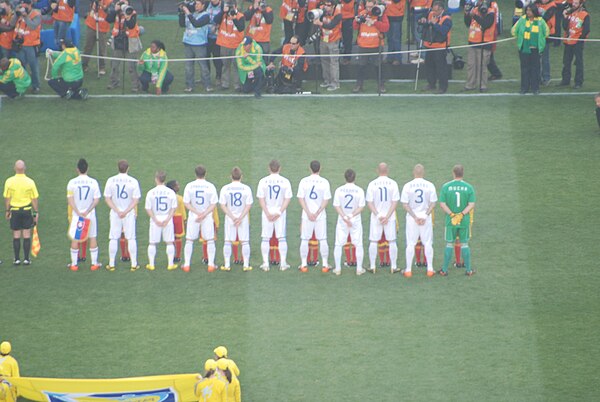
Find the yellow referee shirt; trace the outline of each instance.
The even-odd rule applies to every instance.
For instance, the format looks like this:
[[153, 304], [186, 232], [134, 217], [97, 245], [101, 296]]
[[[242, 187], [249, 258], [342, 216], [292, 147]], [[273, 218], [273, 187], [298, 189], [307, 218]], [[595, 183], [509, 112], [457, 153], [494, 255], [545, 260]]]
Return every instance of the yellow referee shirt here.
[[24, 174], [16, 174], [6, 180], [4, 190], [4, 199], [10, 199], [10, 207], [15, 209], [30, 206], [33, 199], [37, 199], [39, 195], [34, 181]]

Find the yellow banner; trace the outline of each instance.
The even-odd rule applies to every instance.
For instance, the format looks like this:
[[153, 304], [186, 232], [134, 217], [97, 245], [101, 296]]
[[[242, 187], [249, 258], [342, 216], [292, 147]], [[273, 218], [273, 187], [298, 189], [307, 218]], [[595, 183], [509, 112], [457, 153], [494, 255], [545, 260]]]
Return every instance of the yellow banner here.
[[12, 378], [4, 377], [7, 381], [17, 388], [19, 396], [35, 401], [44, 402], [103, 402], [107, 401], [134, 402], [188, 402], [197, 401], [194, 392], [194, 386], [198, 379], [198, 374], [180, 374], [178, 375], [169, 375], [112, 379], [64, 379], [42, 378], [30, 378], [26, 377]]

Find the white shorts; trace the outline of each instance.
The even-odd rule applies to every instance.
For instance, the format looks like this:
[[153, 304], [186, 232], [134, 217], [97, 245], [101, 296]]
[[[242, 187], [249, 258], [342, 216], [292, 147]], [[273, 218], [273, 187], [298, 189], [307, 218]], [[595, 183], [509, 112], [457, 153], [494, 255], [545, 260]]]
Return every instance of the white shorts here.
[[272, 237], [274, 231], [277, 238], [286, 238], [286, 214], [284, 210], [284, 213], [276, 220], [272, 222], [267, 220], [267, 219], [263, 211], [262, 216], [262, 229], [261, 236], [263, 239]]
[[348, 227], [343, 220], [338, 220], [336, 228], [336, 235], [335, 246], [343, 246], [347, 243], [348, 235], [350, 235], [353, 245], [362, 244], [363, 229], [362, 231], [362, 223], [360, 220], [353, 222], [352, 227]]
[[382, 225], [379, 221], [378, 217], [371, 213], [370, 226], [370, 232], [369, 239], [372, 243], [380, 240], [384, 232], [387, 240], [390, 241], [396, 241], [396, 223], [395, 214], [389, 219], [386, 225]]
[[161, 227], [157, 226], [154, 221], [150, 220], [149, 231], [149, 244], [156, 244], [160, 243], [161, 239], [166, 243], [170, 243], [174, 242], [174, 227], [172, 219], [170, 219], [165, 227]]
[[420, 237], [422, 244], [432, 244], [433, 240], [432, 231], [432, 220], [430, 215], [426, 217], [426, 223], [423, 225], [418, 225], [412, 217], [407, 215], [406, 220], [406, 240], [407, 246], [415, 245]]
[[[90, 221], [90, 225], [88, 231], [88, 238], [97, 238], [97, 223], [95, 211], [86, 216]], [[78, 215], [73, 213], [71, 217], [71, 221], [68, 232], [68, 236], [72, 241], [74, 238], [76, 233], [78, 221], [79, 219]]]
[[131, 240], [136, 240], [136, 217], [133, 211], [124, 218], [122, 219], [118, 217], [115, 213], [111, 211], [110, 216], [110, 228], [109, 239], [115, 240], [120, 239], [122, 233], [124, 233], [126, 239]]
[[212, 213], [206, 216], [202, 221], [198, 222], [196, 213], [190, 212], [188, 217], [187, 224], [186, 239], [191, 240], [197, 240], [201, 232], [203, 240], [214, 240], [215, 235], [214, 230], [214, 222]]
[[228, 242], [232, 242], [236, 241], [236, 236], [240, 241], [245, 242], [249, 241], [249, 221], [248, 216], [245, 217], [240, 225], [236, 227], [231, 219], [227, 216], [225, 217], [224, 236], [224, 241]]
[[301, 240], [310, 240], [312, 237], [314, 231], [317, 240], [327, 240], [327, 223], [326, 219], [320, 219], [316, 221], [311, 221], [307, 219], [302, 219], [301, 228]]

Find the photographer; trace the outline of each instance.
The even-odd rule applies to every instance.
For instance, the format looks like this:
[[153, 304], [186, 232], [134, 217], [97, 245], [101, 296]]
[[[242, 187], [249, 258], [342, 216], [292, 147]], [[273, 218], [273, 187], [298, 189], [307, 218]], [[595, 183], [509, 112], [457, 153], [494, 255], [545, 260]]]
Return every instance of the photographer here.
[[[334, 91], [339, 89], [339, 43], [342, 35], [341, 30], [342, 15], [341, 8], [334, 0], [325, 0], [322, 7], [322, 14], [320, 18], [317, 18], [312, 21], [313, 25], [320, 29], [320, 53], [326, 57], [321, 58], [321, 62], [324, 82], [320, 85], [330, 91]], [[328, 55], [334, 55], [329, 58]]]
[[39, 93], [40, 89], [38, 53], [40, 44], [41, 18], [41, 12], [32, 7], [32, 0], [23, 0], [16, 8], [11, 25], [15, 25], [15, 35], [12, 44], [12, 50], [21, 63], [23, 67], [29, 66], [33, 93]]
[[[402, 34], [402, 27], [405, 11], [405, 1], [401, 0], [386, 0], [384, 3], [386, 7], [385, 13], [388, 18], [390, 26], [387, 36], [388, 50], [390, 52], [401, 52]], [[402, 54], [392, 54], [387, 56], [387, 62], [395, 66], [398, 66], [402, 64]]]
[[410, 14], [411, 33], [414, 39], [416, 44], [419, 45], [421, 40], [421, 34], [417, 28], [418, 22], [421, 18], [426, 18], [430, 10], [432, 4], [432, 0], [409, 0]]
[[[358, 31], [357, 39], [358, 49], [359, 53], [375, 53], [381, 50], [383, 43], [384, 33], [389, 30], [389, 22], [387, 17], [383, 11], [384, 6], [376, 6], [375, 0], [366, 0], [365, 7], [355, 18], [353, 22], [353, 28]], [[356, 85], [352, 93], [363, 92], [363, 84], [368, 64], [377, 65], [381, 62], [380, 55], [374, 54], [366, 56], [360, 56], [358, 62], [359, 66]], [[386, 93], [383, 79], [378, 71], [378, 86], [381, 93]]]
[[[96, 44], [99, 58], [97, 61], [98, 65], [98, 75], [106, 75], [105, 65], [107, 34], [110, 30], [110, 25], [106, 20], [112, 0], [92, 0], [90, 4], [90, 10], [85, 20], [86, 30], [84, 48], [83, 53], [90, 55]], [[84, 71], [87, 71], [90, 58], [84, 56], [82, 62]]]
[[148, 91], [151, 82], [155, 86], [157, 95], [168, 92], [170, 86], [174, 79], [173, 75], [168, 70], [168, 59], [164, 43], [158, 40], [152, 40], [150, 48], [143, 52], [138, 62], [137, 70], [140, 75], [140, 79], [141, 87], [144, 92]]
[[60, 42], [62, 51], [53, 51], [49, 48], [46, 52], [46, 56], [54, 59], [51, 72], [52, 78], [47, 83], [61, 98], [85, 100], [88, 96], [88, 92], [86, 88], [81, 88], [84, 76], [81, 58], [79, 51], [69, 39], [65, 39]]
[[8, 59], [3, 57], [0, 61], [0, 91], [4, 92], [11, 99], [19, 96], [23, 96], [31, 84], [31, 79], [28, 73], [22, 66], [19, 60], [15, 58]]
[[[304, 49], [300, 44], [299, 37], [295, 35], [290, 38], [290, 42], [282, 47], [275, 50], [271, 53], [282, 55], [279, 67], [279, 71], [275, 79], [274, 86], [275, 93], [295, 93], [301, 91], [302, 81], [302, 73], [307, 71], [308, 65], [306, 58], [302, 56], [306, 53]], [[275, 69], [274, 56], [272, 56], [267, 67], [269, 74], [273, 74]]]
[[75, 11], [76, 0], [51, 0], [50, 5], [52, 12], [52, 17], [54, 21], [53, 27], [56, 47], [60, 49], [60, 41], [65, 39], [70, 26], [73, 20]]
[[246, 36], [236, 50], [236, 62], [243, 93], [247, 93], [254, 92], [255, 98], [261, 98], [261, 92], [264, 82], [266, 67], [262, 56], [263, 52], [259, 44], [249, 36]]
[[492, 50], [492, 43], [496, 36], [496, 18], [494, 10], [490, 5], [489, 0], [474, 0], [475, 4], [466, 2], [464, 10], [464, 22], [468, 29], [468, 43], [471, 45], [480, 45], [468, 47], [467, 64], [467, 78], [464, 89], [466, 91], [470, 91], [479, 88], [480, 92], [486, 92], [488, 88], [488, 73], [487, 66], [489, 63]]
[[[198, 0], [188, 4], [184, 3], [180, 6], [179, 17], [179, 25], [185, 28], [183, 39], [185, 59], [190, 59], [199, 58], [206, 59], [208, 54], [208, 36], [210, 29], [210, 17], [209, 13], [205, 11], [205, 2]], [[185, 63], [185, 79], [186, 83], [185, 92], [192, 92], [195, 85], [195, 60], [187, 60]], [[198, 63], [200, 67], [201, 77], [206, 92], [210, 92], [215, 91], [211, 85], [210, 69], [208, 60], [199, 60]], [[189, 9], [193, 4], [193, 12]]]
[[253, 4], [244, 13], [245, 20], [247, 21], [246, 34], [256, 41], [261, 46], [263, 53], [270, 54], [270, 47], [271, 31], [274, 18], [273, 9], [267, 5], [266, 0], [254, 0]]
[[574, 89], [581, 89], [584, 78], [584, 73], [583, 54], [584, 42], [578, 39], [587, 39], [590, 31], [590, 17], [581, 0], [573, 0], [572, 5], [563, 11], [563, 28], [565, 31], [563, 61], [562, 80], [558, 86], [566, 86], [570, 85], [571, 75], [571, 66], [574, 57], [576, 70], [575, 69]]
[[[222, 68], [223, 64], [220, 58], [220, 46], [216, 45], [218, 28], [221, 22], [223, 14], [223, 4], [221, 0], [209, 0], [205, 9], [209, 16], [210, 21], [209, 26], [207, 56], [213, 58], [213, 64], [215, 68], [216, 78], [215, 87], [221, 87]], [[210, 63], [209, 66], [210, 71]]]
[[[342, 40], [343, 54], [345, 55], [352, 54], [353, 42], [353, 36], [354, 32], [353, 27], [353, 22], [358, 6], [358, 0], [341, 0], [342, 18], [342, 24], [341, 28], [342, 34]], [[351, 62], [351, 57], [346, 56], [341, 59], [341, 65], [349, 65]]]
[[[223, 16], [219, 28], [217, 36], [217, 44], [221, 49], [221, 56], [225, 57], [230, 56], [234, 56], [237, 48], [244, 38], [244, 32], [245, 24], [244, 15], [238, 11], [235, 0], [227, 0], [223, 8]], [[239, 92], [240, 88], [239, 77], [237, 70], [237, 63], [233, 58], [227, 59], [223, 59], [222, 89], [229, 89], [231, 71], [233, 65], [233, 79], [234, 89]]]
[[283, 23], [284, 33], [284, 38], [283, 43], [288, 43], [293, 35], [296, 35], [300, 38], [305, 38], [306, 35], [304, 22], [307, 5], [307, 0], [283, 0], [281, 5], [279, 14], [280, 18]]
[[539, 94], [540, 78], [540, 54], [546, 49], [546, 39], [549, 34], [548, 26], [545, 22], [539, 15], [537, 7], [532, 4], [525, 7], [524, 14], [511, 29], [511, 34], [517, 38], [517, 46], [519, 51], [521, 72], [521, 86], [520, 93], [524, 94], [531, 90], [535, 94]]
[[444, 3], [437, 0], [433, 3], [432, 8], [427, 17], [420, 20], [419, 23], [423, 26], [422, 35], [424, 48], [428, 49], [425, 56], [425, 71], [428, 83], [427, 89], [432, 91], [436, 90], [436, 80], [439, 84], [439, 88], [436, 93], [441, 94], [446, 93], [448, 86], [448, 65], [446, 59], [447, 49], [450, 45], [452, 24], [451, 16], [445, 12]]
[[[114, 6], [110, 8], [106, 21], [113, 24], [111, 41], [111, 45], [113, 50], [113, 57], [117, 58], [138, 59], [139, 53], [142, 49], [139, 26], [137, 24], [137, 14], [133, 8], [129, 4], [128, 0], [120, 0]], [[110, 82], [106, 89], [114, 89], [118, 87], [120, 83], [120, 68], [122, 61], [118, 60], [111, 60], [111, 69]], [[139, 80], [136, 68], [136, 61], [127, 62], [131, 80], [131, 92], [138, 92], [139, 88]]]
[[2, 0], [0, 3], [0, 59], [5, 57], [9, 57], [15, 33], [14, 32], [14, 27], [11, 23], [13, 15], [13, 10], [7, 0]]
[[[536, 4], [539, 13], [546, 23], [548, 27], [550, 37], [554, 37], [556, 34], [556, 17], [557, 8], [554, 0], [539, 0]], [[548, 43], [542, 55], [542, 85], [546, 86], [549, 85], [551, 77], [550, 64], [550, 47]], [[548, 41], [553, 41], [553, 39], [549, 37]]]

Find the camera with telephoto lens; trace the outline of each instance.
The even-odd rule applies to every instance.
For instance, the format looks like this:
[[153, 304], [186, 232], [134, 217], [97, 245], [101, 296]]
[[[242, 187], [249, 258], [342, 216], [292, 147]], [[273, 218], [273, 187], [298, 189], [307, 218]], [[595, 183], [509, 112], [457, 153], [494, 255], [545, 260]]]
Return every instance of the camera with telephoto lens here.
[[177, 4], [178, 8], [180, 12], [182, 11], [183, 7], [185, 7], [192, 12], [195, 10], [195, 1], [182, 1], [178, 3]]
[[228, 8], [227, 15], [232, 16], [232, 17], [238, 14], [237, 13], [236, 4], [233, 2], [226, 2], [223, 6]]
[[323, 15], [323, 10], [320, 8], [316, 8], [309, 11], [308, 11], [307, 15], [307, 19], [311, 22], [315, 20], [320, 20]]
[[479, 6], [478, 7], [479, 12], [482, 14], [487, 14], [490, 7], [490, 4], [488, 0], [483, 0]]
[[6, 9], [4, 8], [0, 8], [0, 17], [3, 17], [7, 15], [8, 13]]
[[466, 13], [470, 12], [477, 4], [478, 0], [465, 0], [464, 9]]
[[307, 38], [307, 43], [310, 44], [314, 43], [315, 42], [320, 38], [322, 32], [323, 31], [319, 28], [311, 35]]
[[372, 7], [371, 14], [376, 17], [379, 17], [383, 15], [385, 11], [385, 5], [381, 4], [379, 4]]
[[116, 4], [119, 6], [120, 6], [121, 13], [122, 13], [128, 16], [132, 15], [134, 11], [133, 7], [124, 2], [120, 2]]

